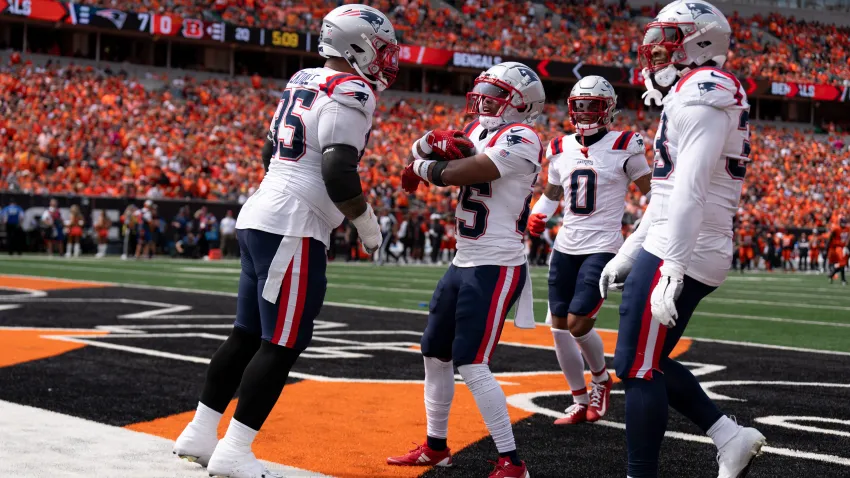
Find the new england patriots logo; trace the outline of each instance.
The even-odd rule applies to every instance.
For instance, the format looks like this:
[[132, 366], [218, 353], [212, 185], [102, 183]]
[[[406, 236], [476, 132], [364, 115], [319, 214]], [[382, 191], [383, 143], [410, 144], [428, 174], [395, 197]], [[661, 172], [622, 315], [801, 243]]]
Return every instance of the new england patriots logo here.
[[720, 90], [724, 90], [729, 91], [726, 87], [715, 82], [699, 82], [698, 86], [700, 93], [700, 97], [712, 91]]
[[529, 144], [533, 144], [532, 141], [519, 135], [509, 134], [505, 136], [507, 142], [509, 146], [511, 146], [522, 143]]
[[705, 4], [699, 3], [686, 3], [686, 5], [689, 9], [694, 19], [704, 14], [715, 14], [715, 13], [710, 6]]
[[96, 15], [110, 21], [115, 25], [117, 29], [122, 29], [127, 17], [126, 13], [119, 10], [109, 9], [103, 9], [95, 11], [95, 15]]
[[526, 67], [521, 67], [517, 70], [525, 80], [526, 84], [530, 84], [537, 81], [540, 81], [537, 75], [530, 69]]
[[369, 94], [361, 91], [349, 91], [342, 94], [353, 97], [356, 100], [360, 102], [362, 106], [366, 106], [365, 105], [369, 98]]
[[378, 32], [380, 28], [384, 23], [384, 19], [379, 15], [373, 11], [369, 10], [362, 9], [353, 9], [342, 13], [340, 16], [356, 16], [361, 18], [365, 20], [372, 25], [376, 33]]

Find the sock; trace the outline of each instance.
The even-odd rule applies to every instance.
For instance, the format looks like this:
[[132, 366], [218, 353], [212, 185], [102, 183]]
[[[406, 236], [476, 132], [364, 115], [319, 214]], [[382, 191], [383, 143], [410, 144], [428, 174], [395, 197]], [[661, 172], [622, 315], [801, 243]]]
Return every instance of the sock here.
[[219, 348], [213, 356], [208, 367], [204, 387], [201, 394], [200, 401], [206, 406], [219, 413], [223, 413], [225, 409], [234, 396], [242, 378], [244, 370], [259, 348], [261, 340], [259, 336], [253, 335], [240, 327], [234, 327], [229, 337]]
[[488, 430], [495, 443], [497, 449], [500, 454], [514, 452], [512, 462], [516, 465], [520, 465], [516, 452], [515, 442], [504, 393], [487, 365], [481, 364], [468, 364], [457, 367], [474, 398]]
[[[584, 376], [584, 362], [582, 358], [581, 351], [578, 346], [575, 339], [568, 330], [564, 330], [552, 328], [555, 349], [558, 362], [565, 376], [569, 386], [573, 393], [573, 397], [575, 402], [588, 404], [586, 384]], [[576, 397], [584, 397], [582, 402]]]
[[282, 392], [290, 370], [301, 352], [265, 341], [263, 341], [259, 349], [245, 369], [240, 386], [240, 395], [234, 415], [234, 419], [252, 429], [259, 430], [279, 398]]
[[499, 453], [500, 458], [508, 457], [511, 461], [513, 465], [517, 466], [521, 466], [521, 461], [520, 461], [517, 453], [515, 449], [511, 451], [503, 453]]
[[212, 409], [200, 402], [198, 402], [196, 412], [192, 420], [193, 424], [204, 433], [208, 434], [217, 435], [217, 429], [223, 414]]
[[440, 451], [446, 449], [446, 442], [449, 414], [454, 394], [455, 385], [453, 361], [445, 362], [433, 357], [424, 357], [425, 375], [424, 399], [426, 412], [427, 426], [428, 446], [435, 450]]
[[75, 243], [74, 245], [73, 243], [73, 255], [75, 256], [79, 256], [81, 252], [81, 247], [79, 243]]
[[665, 383], [669, 405], [697, 425], [703, 432], [707, 432], [723, 415], [714, 403], [707, 395], [697, 379], [693, 375], [684, 365], [668, 357], [664, 357], [659, 362], [659, 366], [665, 378]]
[[668, 413], [667, 393], [665, 387], [665, 379], [664, 374], [656, 373], [651, 380], [632, 378], [623, 379], [626, 395], [626, 428], [628, 455], [628, 475], [637, 478], [656, 478], [658, 474], [658, 462], [661, 445], [667, 425]]
[[247, 452], [250, 452], [252, 443], [258, 432], [250, 427], [243, 424], [234, 418], [231, 420], [223, 441], [225, 442], [235, 449]]
[[710, 428], [707, 432], [707, 434], [712, 440], [717, 448], [719, 449], [735, 436], [741, 427], [727, 416], [721, 416]]
[[592, 380], [595, 382], [603, 382], [607, 381], [609, 377], [604, 354], [604, 347], [601, 337], [595, 329], [591, 329], [587, 334], [579, 337], [575, 337], [575, 341], [580, 348], [583, 356], [589, 366], [592, 373]]

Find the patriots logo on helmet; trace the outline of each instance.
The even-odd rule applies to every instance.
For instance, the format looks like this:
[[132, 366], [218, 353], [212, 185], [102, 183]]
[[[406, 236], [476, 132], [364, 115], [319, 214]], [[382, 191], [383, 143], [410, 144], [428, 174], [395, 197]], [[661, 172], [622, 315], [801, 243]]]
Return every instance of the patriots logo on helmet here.
[[353, 97], [353, 98], [361, 103], [364, 107], [369, 98], [369, 94], [361, 91], [350, 91], [342, 93], [345, 95]]
[[725, 87], [715, 82], [699, 82], [698, 86], [700, 93], [700, 97], [712, 91], [721, 90], [729, 90]]
[[127, 17], [127, 14], [119, 10], [109, 9], [95, 11], [95, 15], [99, 16], [112, 22], [118, 29], [122, 29]]
[[696, 18], [704, 14], [715, 14], [715, 13], [710, 6], [705, 4], [699, 3], [686, 3], [686, 5], [689, 9], [693, 17]]
[[340, 16], [357, 16], [367, 21], [374, 29], [377, 34], [380, 28], [384, 23], [384, 19], [374, 11], [362, 9], [352, 9], [341, 14]]
[[522, 143], [529, 144], [533, 144], [532, 141], [519, 135], [508, 134], [506, 136], [506, 140], [509, 146], [511, 146]]
[[530, 68], [523, 67], [518, 68], [518, 73], [526, 79], [526, 84], [530, 84], [537, 81], [540, 81], [538, 77]]

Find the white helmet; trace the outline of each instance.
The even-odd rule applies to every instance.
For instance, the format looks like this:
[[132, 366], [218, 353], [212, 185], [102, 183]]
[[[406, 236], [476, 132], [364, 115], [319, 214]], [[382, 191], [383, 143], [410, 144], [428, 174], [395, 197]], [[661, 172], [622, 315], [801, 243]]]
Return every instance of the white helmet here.
[[504, 124], [521, 122], [531, 124], [543, 110], [545, 99], [545, 92], [541, 81], [535, 72], [526, 65], [516, 62], [506, 62], [495, 65], [484, 72], [476, 78], [472, 92], [467, 93], [466, 114], [478, 115], [480, 124], [489, 130]]
[[398, 73], [398, 58], [399, 50], [394, 29], [389, 19], [381, 12], [369, 6], [357, 4], [342, 5], [333, 10], [324, 17], [319, 38], [318, 52], [324, 58], [337, 57], [344, 58], [365, 80], [376, 86], [378, 91], [382, 91], [392, 84]]
[[579, 133], [583, 135], [590, 135], [594, 134], [611, 123], [616, 113], [615, 109], [617, 101], [615, 90], [607, 80], [600, 76], [591, 75], [583, 77], [572, 89], [568, 99], [568, 110], [571, 123], [575, 126]]
[[[662, 9], [653, 22], [646, 25], [643, 42], [637, 51], [641, 65], [658, 85], [669, 88], [683, 75], [691, 69], [711, 61], [718, 67], [722, 67], [728, 53], [731, 34], [731, 28], [725, 16], [714, 6], [703, 0], [677, 0]], [[653, 60], [653, 51], [660, 46], [666, 50], [666, 61], [656, 64]], [[655, 53], [662, 54], [664, 50], [659, 50]]]

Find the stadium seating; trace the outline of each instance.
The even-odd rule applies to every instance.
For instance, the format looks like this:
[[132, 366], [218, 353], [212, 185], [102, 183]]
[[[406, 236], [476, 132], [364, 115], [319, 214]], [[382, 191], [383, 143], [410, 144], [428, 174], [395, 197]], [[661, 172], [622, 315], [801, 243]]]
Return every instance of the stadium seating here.
[[[375, 0], [359, 0], [389, 13], [403, 43], [448, 49], [522, 57], [533, 57], [611, 66], [635, 67], [637, 47], [642, 36], [640, 19], [652, 18], [657, 11], [649, 7], [634, 9], [625, 4], [608, 4], [598, 1], [575, 4], [550, 1], [540, 4], [502, 0], [457, 0], [458, 9], [433, 6], [431, 2]], [[774, 14], [744, 18], [734, 14], [729, 17], [734, 33], [733, 52], [727, 67], [741, 76], [813, 83], [841, 83], [850, 79], [850, 49], [847, 41], [850, 29], [800, 21]], [[96, 0], [84, 2], [108, 7], [139, 11], [171, 11], [185, 16], [227, 21], [236, 24], [307, 31], [316, 29], [318, 19], [339, 4], [355, 1], [322, 0], [267, 2], [260, 0], [219, 0], [212, 2], [197, 0]]]
[[[0, 97], [8, 109], [0, 118], [0, 189], [45, 194], [83, 194], [99, 196], [188, 197], [244, 201], [264, 175], [259, 153], [270, 112], [266, 89], [234, 80], [204, 80], [180, 79], [181, 91], [147, 91], [131, 78], [109, 76], [89, 67], [39, 68], [24, 64], [0, 72]], [[754, 128], [752, 155], [740, 212], [749, 219], [785, 227], [826, 226], [839, 217], [850, 217], [850, 149], [837, 136], [819, 137], [799, 130], [763, 126]], [[399, 178], [412, 141], [426, 130], [437, 128], [461, 128], [467, 121], [456, 106], [433, 101], [408, 99], [380, 102], [373, 132], [361, 168], [362, 185], [375, 206], [450, 214], [457, 202], [450, 189], [422, 188], [411, 198], [399, 189]], [[572, 130], [562, 108], [548, 104], [537, 130], [545, 141]], [[652, 162], [651, 146], [657, 117], [618, 116], [615, 128], [637, 130], [647, 138], [647, 160]], [[627, 202], [630, 216], [638, 217], [645, 203], [634, 189]]]

